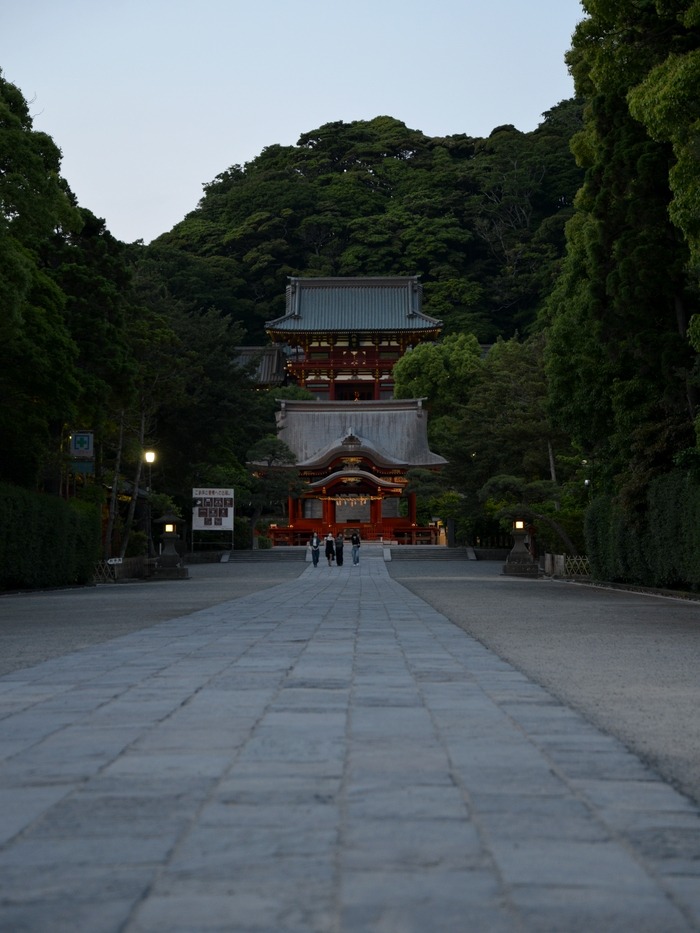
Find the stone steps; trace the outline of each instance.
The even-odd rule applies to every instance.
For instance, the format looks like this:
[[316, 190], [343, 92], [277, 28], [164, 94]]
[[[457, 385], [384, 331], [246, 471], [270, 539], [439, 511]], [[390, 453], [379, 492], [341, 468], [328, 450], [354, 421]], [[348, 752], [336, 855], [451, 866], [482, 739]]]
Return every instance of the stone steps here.
[[[374, 541], [362, 543], [360, 554], [366, 557], [382, 557], [386, 560], [439, 560], [444, 561], [475, 560], [476, 556], [472, 547], [449, 548], [441, 546], [421, 545], [407, 545], [391, 546]], [[303, 561], [307, 559], [307, 548], [303, 546], [279, 546], [269, 549], [233, 550], [222, 555], [221, 561], [230, 563], [257, 562]], [[346, 559], [350, 559], [351, 545], [345, 544]], [[322, 553], [322, 559], [326, 559]]]
[[462, 560], [476, 560], [476, 556], [472, 547], [463, 547], [449, 548], [441, 546], [421, 545], [402, 545], [389, 547], [391, 560], [447, 560], [451, 561]]
[[246, 562], [271, 562], [294, 561], [304, 561], [306, 557], [306, 546], [279, 546], [269, 549], [232, 550], [223, 556], [222, 561], [231, 563]]

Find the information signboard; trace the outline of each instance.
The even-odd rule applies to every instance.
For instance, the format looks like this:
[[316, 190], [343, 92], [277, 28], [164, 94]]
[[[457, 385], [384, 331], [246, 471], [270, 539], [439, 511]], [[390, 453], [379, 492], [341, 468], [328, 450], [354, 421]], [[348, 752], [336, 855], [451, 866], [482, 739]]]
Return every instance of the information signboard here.
[[72, 458], [79, 459], [90, 459], [94, 458], [94, 434], [90, 431], [76, 431], [70, 437], [70, 454]]
[[234, 488], [213, 488], [201, 487], [192, 489], [193, 506], [192, 523], [192, 531], [215, 531], [228, 530], [233, 531], [234, 525]]

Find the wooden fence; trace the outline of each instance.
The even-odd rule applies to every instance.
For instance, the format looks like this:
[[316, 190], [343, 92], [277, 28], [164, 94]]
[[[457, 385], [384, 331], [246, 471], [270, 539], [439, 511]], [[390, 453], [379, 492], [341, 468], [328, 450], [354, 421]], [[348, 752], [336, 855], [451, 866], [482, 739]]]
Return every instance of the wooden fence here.
[[93, 579], [93, 583], [113, 583], [121, 580], [145, 578], [150, 575], [150, 567], [148, 559], [144, 556], [124, 558], [117, 563], [117, 559], [110, 561], [100, 561], [96, 564]]
[[548, 576], [567, 578], [590, 579], [591, 576], [589, 559], [584, 556], [556, 555], [547, 553], [545, 556], [545, 565], [544, 572]]

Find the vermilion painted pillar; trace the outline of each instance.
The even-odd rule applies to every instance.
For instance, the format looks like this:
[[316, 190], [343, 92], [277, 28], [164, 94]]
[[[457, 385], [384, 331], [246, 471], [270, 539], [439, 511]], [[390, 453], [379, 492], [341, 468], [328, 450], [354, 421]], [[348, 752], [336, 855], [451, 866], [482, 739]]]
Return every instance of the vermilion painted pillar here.
[[322, 504], [323, 508], [323, 531], [325, 535], [328, 531], [328, 527], [333, 524], [333, 512], [334, 502], [327, 498], [324, 499]]
[[373, 499], [370, 503], [370, 518], [371, 524], [375, 527], [381, 525], [382, 519], [382, 499]]

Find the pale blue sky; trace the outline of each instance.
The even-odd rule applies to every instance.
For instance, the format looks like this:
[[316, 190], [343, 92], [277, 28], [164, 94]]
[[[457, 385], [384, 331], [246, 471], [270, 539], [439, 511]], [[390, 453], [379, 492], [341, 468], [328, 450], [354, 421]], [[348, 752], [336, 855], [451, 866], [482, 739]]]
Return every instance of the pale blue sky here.
[[48, 132], [63, 151], [62, 171], [82, 205], [104, 219], [118, 239], [148, 241], [170, 228], [198, 204], [204, 184], [233, 164], [245, 164], [269, 144], [295, 144], [301, 134], [335, 120], [350, 121], [387, 114], [433, 137], [459, 133], [484, 137], [496, 126], [509, 122], [525, 132], [536, 128], [543, 112], [574, 93], [564, 60], [574, 27], [584, 14], [579, 0], [360, 0], [341, 4], [325, 0], [0, 0], [0, 66], [6, 79], [18, 85], [31, 104], [35, 128]]

